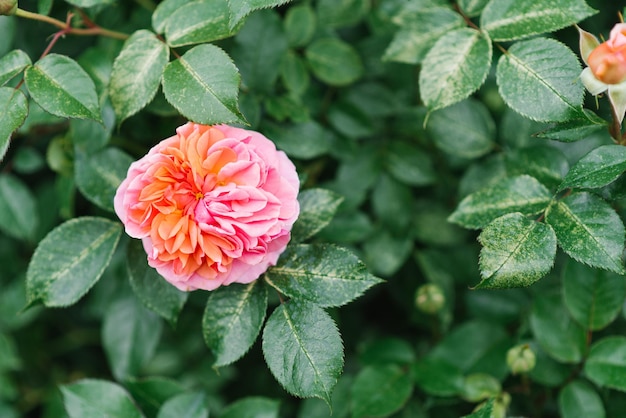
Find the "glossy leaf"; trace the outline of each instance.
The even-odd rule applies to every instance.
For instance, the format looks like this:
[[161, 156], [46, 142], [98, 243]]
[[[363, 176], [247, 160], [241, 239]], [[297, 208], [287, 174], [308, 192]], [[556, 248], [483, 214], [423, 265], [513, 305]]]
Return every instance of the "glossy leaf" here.
[[554, 0], [547, 2], [542, 2], [534, 0], [491, 0], [486, 6], [482, 13], [480, 23], [481, 29], [486, 30], [494, 41], [508, 41], [547, 32], [551, 32], [574, 24], [596, 13], [596, 11], [587, 5], [584, 0]]
[[597, 385], [626, 392], [626, 337], [620, 336], [609, 336], [598, 341], [592, 346], [584, 366], [584, 374]]
[[483, 33], [473, 28], [463, 28], [446, 33], [437, 41], [424, 58], [419, 77], [419, 87], [421, 96], [424, 103], [431, 111], [449, 106], [466, 98], [476, 91], [484, 82], [491, 66], [492, 48], [490, 39]]
[[26, 69], [32, 63], [29, 56], [23, 51], [18, 49], [10, 52], [0, 58], [0, 86], [4, 85], [14, 77]]
[[24, 122], [28, 114], [28, 103], [26, 98], [21, 91], [6, 87], [0, 87], [0, 161], [2, 161], [8, 149], [12, 133], [18, 129]]
[[382, 281], [367, 271], [367, 267], [353, 254], [347, 249], [328, 244], [300, 244], [288, 246], [281, 256], [276, 266], [270, 268], [264, 275], [266, 282], [285, 295], [298, 300], [307, 300], [323, 307], [340, 306], [358, 298], [365, 290]]
[[266, 315], [267, 305], [267, 290], [259, 280], [243, 285], [235, 284], [219, 288], [211, 292], [207, 302], [202, 321], [203, 334], [206, 343], [216, 357], [213, 367], [218, 367], [227, 365], [239, 359], [248, 351], [257, 338]]
[[594, 149], [578, 161], [570, 170], [560, 186], [559, 191], [568, 188], [597, 188], [602, 187], [616, 180], [626, 169], [626, 148], [621, 145], [605, 145]]
[[18, 178], [10, 174], [2, 173], [0, 176], [0, 231], [19, 240], [30, 241], [34, 239], [35, 233], [39, 225], [39, 215], [37, 210], [35, 197], [30, 189]]
[[122, 231], [121, 224], [103, 218], [91, 217], [78, 217], [70, 220], [53, 229], [39, 244], [32, 257], [27, 270], [26, 279], [28, 305], [32, 304], [37, 301], [42, 301], [45, 306], [52, 307], [61, 307], [71, 305], [80, 299], [98, 280], [110, 261]]
[[619, 273], [623, 273], [622, 252], [624, 248], [625, 231], [621, 219], [608, 203], [596, 196], [588, 193], [574, 193], [559, 201], [553, 203], [546, 212], [546, 222], [552, 226], [556, 234], [559, 246], [569, 255], [576, 260], [594, 267], [602, 268]]
[[188, 297], [189, 293], [180, 291], [168, 282], [153, 268], [148, 265], [146, 254], [140, 240], [133, 240], [128, 244], [127, 255], [127, 266], [129, 274], [129, 280], [134, 293], [143, 304], [143, 305], [168, 321], [171, 325], [175, 325], [179, 315]]
[[519, 212], [526, 216], [544, 211], [551, 201], [551, 196], [548, 190], [534, 178], [526, 175], [504, 179], [491, 186], [489, 186], [471, 194], [462, 200], [454, 212], [450, 215], [449, 220], [467, 228], [482, 228], [498, 217], [511, 212]]
[[555, 234], [552, 228], [548, 225], [530, 220], [518, 212], [505, 215], [496, 219], [487, 226], [477, 238], [483, 247], [480, 254], [480, 268], [482, 280], [476, 287], [481, 288], [504, 288], [529, 286], [547, 274], [552, 268], [556, 254], [557, 243]]
[[580, 418], [585, 417], [604, 418], [606, 414], [602, 400], [600, 396], [590, 384], [582, 380], [574, 380], [566, 385], [559, 393], [558, 401], [560, 414], [562, 418]]
[[548, 128], [538, 132], [535, 135], [540, 138], [557, 140], [563, 142], [574, 142], [588, 137], [602, 129], [606, 129], [608, 122], [594, 114], [587, 109], [583, 109], [586, 117], [573, 119], [562, 123], [558, 123]]
[[579, 78], [581, 70], [577, 56], [568, 48], [556, 40], [543, 38], [538, 38], [516, 43], [499, 59], [496, 74], [500, 94], [506, 103], [517, 112], [533, 120], [549, 122], [559, 122], [582, 117], [583, 86]]
[[278, 6], [287, 3], [292, 0], [228, 0], [231, 12], [230, 27], [234, 29], [242, 19], [253, 11]]
[[125, 43], [121, 51], [115, 60], [113, 65], [109, 87], [110, 98], [117, 117], [118, 126], [124, 120], [146, 106], [154, 97], [158, 89], [163, 71], [168, 62], [169, 52], [167, 45], [156, 37], [154, 33], [146, 30], [139, 30], [134, 33]]
[[102, 416], [104, 414], [111, 416], [129, 418], [142, 418], [143, 414], [139, 411], [128, 394], [125, 389], [115, 383], [103, 380], [87, 379], [83, 379], [68, 385], [64, 385], [60, 387], [65, 408], [70, 418], [80, 418]]
[[94, 82], [77, 62], [66, 56], [52, 53], [46, 56], [25, 70], [25, 82], [31, 96], [45, 111], [57, 116], [102, 121]]
[[411, 395], [413, 389], [413, 385], [409, 374], [399, 366], [395, 365], [379, 365], [377, 366], [369, 366], [363, 369], [356, 377], [352, 387], [352, 415], [354, 418], [369, 417], [385, 417], [400, 409], [408, 400]]
[[206, 397], [204, 393], [200, 392], [192, 392], [180, 394], [166, 401], [157, 414], [157, 418], [209, 418], [209, 410], [206, 404]]
[[196, 0], [181, 5], [173, 10], [170, 16], [167, 17], [165, 28], [165, 36], [170, 47], [177, 47], [194, 44], [209, 42], [225, 38], [232, 35], [231, 27], [229, 27], [230, 17], [229, 0]]
[[220, 415], [220, 418], [278, 418], [280, 405], [278, 401], [261, 397], [248, 397], [236, 401], [225, 408]]
[[313, 236], [329, 224], [344, 198], [329, 190], [316, 188], [305, 190], [299, 193], [298, 197], [298, 201], [300, 205], [300, 213], [296, 222], [293, 226], [291, 233], [291, 242], [296, 243], [304, 241]]
[[330, 37], [318, 39], [308, 46], [305, 51], [305, 56], [313, 74], [323, 82], [332, 86], [346, 86], [356, 81], [362, 76], [364, 69], [360, 56], [354, 47], [338, 38]]
[[290, 300], [277, 307], [268, 320], [264, 328], [262, 348], [267, 363], [271, 372], [281, 385], [291, 394], [301, 397], [318, 397], [330, 404], [332, 391], [343, 368], [343, 346], [341, 337], [332, 319], [323, 309], [309, 302]]

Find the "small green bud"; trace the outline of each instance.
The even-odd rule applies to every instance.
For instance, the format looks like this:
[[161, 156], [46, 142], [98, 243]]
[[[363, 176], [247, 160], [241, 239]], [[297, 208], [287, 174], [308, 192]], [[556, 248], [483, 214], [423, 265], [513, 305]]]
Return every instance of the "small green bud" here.
[[416, 292], [415, 303], [417, 308], [421, 311], [430, 314], [434, 314], [440, 311], [445, 304], [445, 297], [442, 288], [435, 284], [426, 284], [419, 287]]
[[509, 368], [513, 374], [526, 373], [530, 371], [535, 367], [536, 361], [536, 356], [527, 343], [510, 348], [507, 353], [506, 361]]
[[17, 10], [18, 4], [17, 5], [17, 0], [0, 0], [0, 15], [10, 16], [15, 14]]

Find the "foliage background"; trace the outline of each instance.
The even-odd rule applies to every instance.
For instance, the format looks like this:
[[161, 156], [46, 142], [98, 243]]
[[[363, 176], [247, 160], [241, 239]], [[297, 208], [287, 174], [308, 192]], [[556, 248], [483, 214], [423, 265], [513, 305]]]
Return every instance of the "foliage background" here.
[[[440, 51], [426, 55], [433, 43], [465, 22], [451, 2], [430, 0], [342, 0], [294, 1], [272, 9], [254, 10], [239, 22], [229, 19], [188, 34], [191, 18], [210, 7], [278, 6], [278, 2], [218, 2], [193, 2], [205, 8], [164, 14], [174, 21], [163, 35], [176, 54], [156, 44], [172, 60], [194, 49], [214, 58], [225, 50], [241, 73], [241, 85], [227, 64], [206, 74], [225, 74], [224, 93], [216, 98], [226, 106], [209, 108], [186, 79], [170, 72], [155, 97], [125, 84], [132, 59], [143, 51], [134, 50], [123, 64], [113, 65], [125, 43], [106, 34], [59, 37], [50, 52], [75, 59], [93, 81], [97, 95], [95, 115], [75, 108], [64, 115], [54, 103], [42, 110], [51, 90], [37, 90], [36, 71], [26, 61], [2, 81], [30, 95], [28, 115], [23, 123], [3, 98], [3, 122], [18, 129], [7, 144], [12, 129], [0, 128], [7, 149], [0, 171], [0, 416], [83, 416], [71, 393], [98, 409], [90, 390], [72, 392], [72, 383], [96, 378], [97, 392], [119, 400], [118, 416], [136, 416], [138, 409], [113, 396], [122, 387], [146, 416], [179, 416], [182, 407], [193, 416], [242, 417], [329, 417], [331, 411], [321, 398], [298, 399], [282, 388], [266, 365], [260, 338], [237, 362], [214, 370], [216, 355], [202, 338], [207, 293], [198, 291], [166, 303], [160, 293], [150, 311], [130, 277], [148, 273], [126, 259], [141, 260], [141, 250], [123, 235], [110, 259], [99, 253], [106, 269], [85, 296], [49, 298], [51, 308], [33, 302], [47, 298], [31, 278], [27, 297], [27, 274], [36, 246], [49, 232], [68, 220], [87, 216], [112, 219], [111, 197], [127, 166], [189, 118], [207, 123], [247, 121], [249, 127], [267, 135], [296, 162], [304, 190], [315, 189], [303, 230], [331, 222], [308, 242], [335, 243], [359, 255], [373, 275], [386, 279], [349, 305], [326, 309], [340, 330], [345, 354], [343, 372], [332, 394], [332, 417], [461, 417], [486, 400], [486, 407], [474, 416], [620, 417], [626, 409], [626, 311], [622, 261], [623, 237], [607, 238], [619, 254], [606, 258], [574, 253], [573, 259], [560, 250], [551, 258], [544, 239], [527, 256], [541, 267], [530, 273], [519, 267], [496, 288], [540, 280], [525, 289], [472, 290], [485, 276], [481, 243], [497, 252], [508, 245], [490, 236], [458, 227], [482, 228], [502, 214], [505, 242], [514, 221], [526, 228], [526, 217], [508, 212], [465, 218], [461, 199], [483, 188], [492, 194], [476, 198], [479, 205], [535, 186], [534, 175], [550, 192], [531, 213], [543, 212], [566, 177], [565, 188], [592, 189], [592, 201], [607, 199], [611, 213], [600, 202], [588, 214], [590, 223], [616, 218], [611, 228], [623, 230], [624, 156], [612, 148], [609, 157], [618, 169], [601, 164], [577, 169], [596, 182], [591, 186], [566, 175], [590, 151], [612, 143], [605, 125], [612, 118], [605, 99], [586, 96], [585, 107], [599, 116], [581, 124], [579, 116], [524, 118], [518, 111], [544, 109], [530, 88], [507, 93], [495, 73], [501, 50], [493, 46], [493, 59], [471, 68], [486, 68], [484, 79], [470, 71], [477, 88], [453, 98], [456, 103], [437, 104], [438, 84], [422, 80]], [[74, 24], [96, 22], [98, 26], [129, 34], [159, 26], [151, 1], [39, 1], [20, 1], [19, 8], [64, 20], [69, 10], [75, 14]], [[19, 49], [35, 64], [58, 29], [48, 23], [17, 17], [0, 17], [0, 57]], [[600, 12], [539, 32], [562, 42], [578, 55], [578, 36], [571, 24], [577, 22], [587, 31], [607, 37], [624, 3], [589, 0], [588, 5]], [[506, 362], [508, 349], [525, 343], [536, 354], [536, 367], [527, 373], [513, 374]], [[441, 298], [416, 307], [416, 289], [430, 283]], [[478, 23], [486, 1], [458, 1]], [[281, 304], [278, 293], [268, 286], [271, 309]], [[197, 67], [226, 62], [201, 55]], [[533, 136], [549, 128], [560, 141]], [[75, 239], [71, 235], [56, 237], [62, 248]], [[561, 70], [577, 73], [581, 68], [561, 62]], [[513, 178], [497, 192], [485, 188]], [[572, 123], [571, 137], [556, 123]], [[560, 246], [570, 238], [575, 241], [580, 235], [558, 236]], [[564, 10], [580, 1], [557, 1]], [[505, 39], [498, 44], [508, 49], [515, 43]], [[596, 187], [603, 175], [614, 180]], [[524, 2], [549, 7], [548, 1]], [[509, 212], [528, 210], [525, 204]]]

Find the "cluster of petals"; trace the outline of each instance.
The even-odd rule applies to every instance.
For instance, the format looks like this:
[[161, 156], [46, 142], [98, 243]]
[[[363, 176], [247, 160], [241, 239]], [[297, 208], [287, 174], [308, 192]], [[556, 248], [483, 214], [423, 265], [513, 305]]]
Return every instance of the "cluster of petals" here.
[[269, 266], [274, 265], [290, 239], [290, 230], [299, 213], [298, 197], [299, 181], [294, 165], [282, 151], [277, 151], [273, 143], [258, 132], [223, 125], [207, 126], [190, 122], [178, 128], [175, 135], [162, 141], [151, 149], [148, 154], [131, 165], [126, 178], [119, 187], [114, 199], [115, 211], [124, 224], [126, 232], [132, 237], [142, 239], [149, 263], [168, 281], [178, 288], [185, 291], [200, 289], [210, 290], [233, 283], [248, 283], [258, 278]]
[[608, 91], [608, 95], [616, 114], [621, 122], [626, 112], [626, 23], [619, 23], [614, 26], [610, 33], [610, 38], [606, 42], [600, 43], [594, 35], [579, 28], [581, 57], [587, 66], [581, 74], [581, 79], [586, 88], [591, 94], [596, 95]]

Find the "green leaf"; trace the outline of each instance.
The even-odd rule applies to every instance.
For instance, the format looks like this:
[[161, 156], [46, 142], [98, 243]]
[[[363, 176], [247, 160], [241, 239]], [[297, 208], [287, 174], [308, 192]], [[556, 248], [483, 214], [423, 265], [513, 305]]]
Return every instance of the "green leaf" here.
[[486, 106], [477, 100], [469, 99], [440, 110], [432, 112], [426, 127], [428, 134], [438, 148], [454, 156], [471, 159], [485, 155], [493, 148], [495, 136], [495, 124]]
[[122, 231], [121, 224], [103, 218], [91, 217], [82, 217], [69, 220], [52, 230], [38, 245], [29, 264], [26, 276], [28, 305], [40, 300], [48, 307], [62, 307], [70, 305], [79, 300], [98, 280], [110, 261]]
[[292, 95], [298, 97], [304, 94], [310, 84], [310, 76], [304, 60], [301, 56], [289, 49], [283, 57], [280, 67], [280, 76], [283, 84]]
[[548, 225], [530, 220], [520, 213], [510, 213], [494, 220], [482, 231], [478, 238], [483, 247], [480, 254], [480, 268], [482, 280], [475, 288], [505, 288], [529, 286], [547, 274], [552, 268], [556, 254], [557, 245], [556, 236], [552, 228]]
[[170, 47], [177, 47], [194, 44], [209, 42], [225, 38], [230, 36], [234, 33], [229, 26], [230, 17], [229, 0], [195, 0], [182, 5], [173, 10], [171, 14], [167, 19], [165, 25], [165, 36]]
[[424, 103], [431, 111], [449, 106], [466, 98], [476, 91], [484, 82], [491, 66], [492, 50], [491, 41], [484, 33], [472, 28], [461, 28], [446, 33], [437, 41], [424, 58], [419, 77], [419, 87], [421, 96]]
[[386, 417], [399, 410], [408, 400], [411, 395], [413, 387], [409, 374], [397, 365], [388, 364], [388, 365], [367, 366], [356, 377], [352, 387], [351, 397], [352, 409], [352, 417], [356, 418], [367, 417]]
[[180, 394], [166, 401], [158, 412], [157, 418], [209, 418], [209, 410], [206, 404], [206, 397], [204, 393], [200, 392], [192, 392]]
[[552, 146], [546, 145], [538, 145], [508, 151], [505, 155], [505, 162], [508, 176], [515, 176], [527, 174], [535, 178], [545, 185], [551, 188], [556, 188], [562, 181], [569, 168], [569, 164], [564, 154], [558, 149]]
[[323, 82], [332, 86], [345, 86], [355, 82], [363, 75], [364, 69], [360, 56], [354, 47], [338, 38], [332, 37], [327, 37], [318, 39], [308, 46], [305, 51], [305, 56], [313, 74]]
[[554, 0], [547, 2], [532, 0], [491, 0], [486, 6], [481, 15], [480, 26], [483, 30], [487, 31], [494, 41], [508, 41], [547, 32], [553, 32], [557, 30], [574, 24], [596, 13], [596, 11], [587, 5], [584, 0]]
[[126, 176], [129, 167], [133, 160], [128, 154], [116, 148], [108, 147], [91, 155], [80, 152], [76, 154], [75, 163], [75, 178], [76, 184], [81, 193], [90, 201], [99, 207], [114, 213], [114, 206], [113, 201], [117, 189]]
[[56, 54], [49, 54], [25, 70], [25, 82], [31, 96], [45, 111], [57, 116], [102, 121], [99, 105], [94, 83], [85, 71], [73, 60], [67, 56]]
[[360, 362], [365, 365], [378, 365], [395, 364], [402, 366], [410, 364], [415, 361], [415, 354], [414, 349], [410, 343], [406, 340], [394, 337], [379, 338], [366, 345], [361, 351], [359, 358]]
[[599, 330], [609, 325], [617, 316], [621, 310], [626, 294], [626, 284], [622, 276], [609, 272], [591, 268], [582, 264], [570, 261], [563, 271], [563, 295], [565, 304], [573, 318], [587, 330]]
[[588, 356], [584, 366], [584, 374], [597, 385], [601, 387], [605, 387], [626, 392], [626, 337], [620, 336], [610, 336], [600, 340], [592, 345]]
[[412, 205], [413, 197], [411, 187], [397, 181], [389, 175], [383, 174], [379, 178], [372, 192], [371, 203], [373, 212], [385, 225], [390, 227], [391, 231], [398, 234], [406, 229], [412, 219], [413, 209]]
[[179, 383], [172, 379], [160, 377], [147, 377], [149, 378], [135, 379], [132, 378], [125, 380], [124, 384], [140, 408], [147, 416], [152, 417], [156, 415], [163, 404], [169, 399], [184, 392], [185, 388]]
[[60, 387], [63, 397], [65, 408], [70, 418], [78, 418], [108, 416], [114, 417], [135, 418], [142, 418], [143, 414], [136, 407], [126, 390], [114, 383], [108, 381], [91, 379], [83, 379], [74, 383]]
[[584, 90], [580, 78], [581, 67], [577, 57], [569, 48], [556, 40], [543, 38], [538, 38], [516, 43], [499, 59], [496, 72], [496, 76], [500, 94], [506, 103], [516, 111], [525, 116], [536, 121], [557, 122], [565, 121], [583, 116], [582, 106]]
[[239, 400], [231, 404], [225, 408], [220, 415], [220, 418], [278, 418], [280, 404], [278, 401], [261, 397], [248, 397]]
[[166, 25], [167, 25], [170, 18], [177, 10], [181, 8], [185, 5], [191, 1], [189, 0], [164, 0], [157, 5], [156, 8], [152, 14], [152, 27], [154, 28], [155, 32], [161, 34], [165, 32]]
[[231, 12], [230, 23], [230, 28], [235, 28], [242, 19], [253, 11], [282, 5], [289, 2], [291, 0], [228, 0]]
[[134, 293], [145, 306], [165, 319], [173, 326], [176, 324], [179, 315], [187, 299], [189, 293], [181, 291], [169, 283], [152, 268], [148, 265], [145, 251], [140, 240], [133, 240], [128, 244], [127, 255], [127, 265], [130, 283]]
[[284, 27], [289, 46], [295, 48], [304, 46], [310, 42], [315, 33], [317, 23], [317, 19], [313, 8], [308, 4], [299, 4], [291, 7], [286, 11], [284, 21]]
[[30, 57], [22, 50], [13, 50], [0, 58], [0, 86], [5, 85], [10, 80], [31, 65]]
[[461, 392], [463, 382], [463, 378], [461, 372], [458, 368], [443, 360], [430, 358], [425, 358], [413, 364], [413, 374], [417, 385], [425, 392], [430, 395], [444, 397], [453, 396]]
[[497, 417], [493, 413], [495, 406], [495, 399], [491, 399], [485, 403], [481, 408], [474, 412], [469, 415], [464, 416], [461, 418], [493, 418]]
[[388, 152], [385, 161], [387, 170], [394, 178], [406, 184], [413, 186], [424, 186], [434, 183], [436, 179], [436, 175], [430, 155], [424, 150], [408, 142], [394, 141], [389, 144]]
[[449, 220], [467, 228], [479, 229], [484, 227], [496, 218], [511, 212], [520, 212], [524, 215], [531, 215], [539, 213], [546, 209], [552, 199], [548, 190], [534, 178], [526, 175], [516, 177], [507, 178], [471, 194], [463, 199], [454, 212], [450, 215]]
[[572, 167], [559, 187], [559, 191], [568, 188], [597, 188], [602, 187], [616, 180], [626, 169], [626, 147], [619, 145], [605, 145], [594, 149], [583, 157]]
[[601, 129], [606, 129], [608, 122], [594, 114], [590, 111], [586, 109], [582, 109], [587, 117], [574, 119], [566, 122], [556, 124], [551, 127], [536, 133], [535, 136], [542, 138], [556, 140], [563, 142], [573, 142], [587, 138]]
[[490, 0], [459, 0], [458, 2], [459, 6], [466, 16], [473, 17], [479, 15]]
[[562, 418], [579, 418], [586, 417], [603, 418], [606, 416], [605, 409], [600, 396], [590, 384], [583, 380], [574, 380], [566, 385], [559, 393], [558, 401], [560, 414]]
[[395, 237], [390, 230], [381, 227], [373, 231], [363, 244], [364, 255], [365, 263], [371, 271], [384, 277], [390, 277], [399, 270], [409, 257], [414, 247], [413, 239], [404, 232]]
[[244, 355], [257, 339], [265, 318], [267, 307], [267, 290], [261, 281], [257, 280], [245, 285], [235, 284], [221, 287], [211, 292], [207, 302], [202, 321], [203, 336], [206, 343], [216, 357], [213, 367], [220, 367], [233, 363]]
[[535, 296], [530, 317], [530, 325], [533, 333], [540, 346], [552, 357], [560, 362], [567, 363], [576, 363], [580, 362], [585, 352], [585, 345], [586, 337], [584, 329], [572, 319], [564, 305], [560, 293], [547, 293]]
[[333, 134], [317, 122], [312, 120], [306, 122], [290, 125], [285, 125], [267, 124], [266, 131], [267, 136], [273, 140], [278, 148], [285, 151], [291, 157], [303, 159], [311, 159], [327, 153], [330, 149], [332, 144]]
[[298, 198], [300, 206], [300, 214], [291, 232], [291, 243], [298, 243], [306, 240], [316, 234], [329, 224], [336, 212], [343, 199], [340, 195], [329, 190], [316, 188], [305, 190], [299, 193]]
[[0, 162], [2, 161], [8, 149], [12, 133], [18, 129], [24, 122], [28, 114], [28, 103], [26, 98], [22, 92], [12, 88], [4, 87], [0, 87]]
[[330, 405], [332, 391], [343, 368], [343, 346], [341, 337], [332, 319], [323, 309], [311, 303], [295, 300], [290, 300], [276, 308], [266, 323], [263, 333], [262, 349], [270, 370], [279, 383], [290, 393], [299, 397], [318, 397]]
[[10, 236], [20, 240], [29, 241], [33, 240], [39, 224], [39, 216], [37, 210], [35, 197], [30, 190], [23, 182], [13, 175], [5, 173], [0, 173], [0, 230]]
[[169, 50], [166, 44], [157, 38], [152, 32], [145, 30], [138, 30], [125, 42], [121, 51], [114, 62], [109, 87], [111, 101], [119, 124], [128, 117], [136, 113], [147, 105], [154, 97], [158, 89], [163, 71], [169, 59]]
[[167, 100], [184, 116], [198, 123], [210, 124], [244, 121], [238, 108], [237, 99], [240, 77], [237, 69], [229, 57], [224, 51], [213, 45], [205, 44], [194, 47], [186, 52], [183, 56], [167, 65], [163, 74], [163, 91]]
[[265, 281], [283, 294], [297, 300], [306, 300], [323, 307], [341, 306], [357, 298], [366, 290], [372, 286], [381, 282], [380, 279], [368, 273], [367, 268], [358, 258], [347, 249], [328, 244], [300, 244], [289, 245], [281, 256], [276, 266], [271, 267], [265, 274]]
[[78, 7], [85, 8], [97, 6], [101, 6], [110, 4], [114, 3], [114, 0], [65, 0], [69, 3], [73, 5]]
[[316, 4], [316, 10], [320, 25], [335, 28], [354, 25], [360, 21], [370, 11], [370, 2], [367, 0], [344, 0], [340, 1], [334, 0], [318, 0]]
[[553, 202], [546, 212], [546, 222], [553, 227], [557, 237], [559, 246], [569, 255], [576, 260], [594, 267], [602, 268], [619, 273], [624, 273], [622, 257], [625, 235], [624, 226], [619, 216], [607, 202], [597, 196], [587, 193], [574, 193], [559, 201]]
[[502, 390], [500, 382], [494, 377], [485, 373], [474, 373], [464, 377], [463, 386], [461, 397], [467, 401], [472, 402], [478, 402], [493, 397], [498, 396]]
[[148, 363], [154, 354], [161, 334], [162, 324], [160, 318], [140, 305], [133, 296], [115, 301], [110, 305], [103, 319], [102, 332], [102, 345], [106, 354], [113, 375], [117, 380], [122, 381], [130, 377], [136, 377], [144, 365]]

